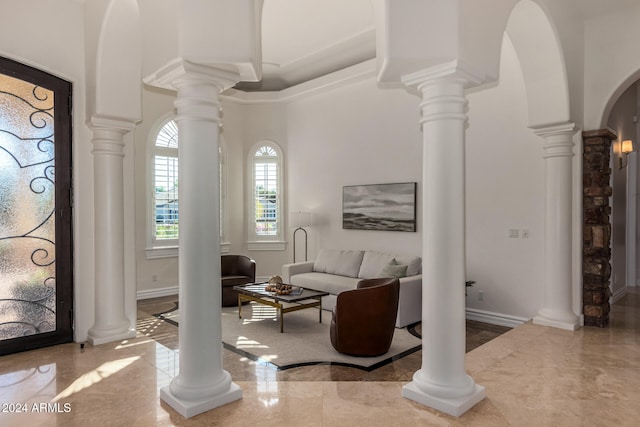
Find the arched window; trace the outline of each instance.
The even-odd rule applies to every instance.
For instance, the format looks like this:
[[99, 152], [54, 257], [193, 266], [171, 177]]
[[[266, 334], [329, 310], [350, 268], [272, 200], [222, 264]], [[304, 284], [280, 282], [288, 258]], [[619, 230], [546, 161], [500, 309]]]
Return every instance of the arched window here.
[[179, 230], [179, 216], [178, 147], [178, 129], [175, 120], [169, 120], [158, 133], [155, 139], [153, 158], [153, 239], [156, 245], [177, 245]]
[[250, 152], [248, 161], [250, 174], [249, 185], [250, 209], [248, 231], [249, 240], [248, 245], [249, 249], [266, 250], [284, 250], [282, 205], [283, 185], [282, 173], [283, 167], [282, 150], [273, 141], [260, 141]]
[[[152, 140], [151, 157], [151, 189], [152, 199], [150, 209], [150, 247], [147, 251], [147, 258], [158, 258], [174, 256], [178, 256], [179, 217], [178, 147], [179, 147], [178, 127], [174, 119], [170, 119], [165, 122]], [[226, 170], [223, 152], [223, 141], [221, 140], [219, 149], [220, 179], [220, 231], [221, 253], [228, 252], [229, 245], [225, 231], [226, 223]]]

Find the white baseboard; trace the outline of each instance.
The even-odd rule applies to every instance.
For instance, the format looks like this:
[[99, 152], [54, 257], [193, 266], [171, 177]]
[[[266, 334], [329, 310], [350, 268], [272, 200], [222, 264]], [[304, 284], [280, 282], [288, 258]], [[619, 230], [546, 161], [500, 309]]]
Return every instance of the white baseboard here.
[[[178, 295], [178, 286], [171, 286], [169, 287], [161, 288], [146, 290], [137, 291], [136, 296], [137, 300], [141, 300], [174, 295]], [[256, 282], [264, 282], [268, 281], [271, 276], [267, 277], [256, 277]]]
[[466, 308], [466, 319], [502, 326], [514, 328], [528, 321], [530, 319], [498, 313], [480, 310], [471, 308]]
[[609, 303], [612, 304], [616, 302], [625, 296], [626, 296], [627, 292], [627, 289], [628, 288], [624, 287], [613, 293], [609, 300]]
[[155, 289], [138, 291], [136, 297], [137, 295], [137, 300], [141, 300], [160, 297], [169, 296], [178, 294], [178, 286]]

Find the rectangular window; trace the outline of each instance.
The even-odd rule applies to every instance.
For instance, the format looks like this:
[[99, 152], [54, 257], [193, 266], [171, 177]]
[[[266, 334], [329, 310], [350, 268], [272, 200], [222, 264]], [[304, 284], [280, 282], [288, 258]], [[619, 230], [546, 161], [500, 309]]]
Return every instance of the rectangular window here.
[[154, 174], [155, 178], [154, 201], [155, 227], [154, 233], [156, 240], [178, 239], [178, 233], [179, 214], [178, 209], [178, 158], [165, 156], [154, 156]]

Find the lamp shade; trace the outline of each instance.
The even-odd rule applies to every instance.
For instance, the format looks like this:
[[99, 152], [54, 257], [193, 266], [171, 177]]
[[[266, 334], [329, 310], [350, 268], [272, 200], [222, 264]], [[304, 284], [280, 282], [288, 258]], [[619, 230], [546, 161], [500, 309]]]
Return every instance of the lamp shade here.
[[290, 214], [291, 222], [291, 226], [296, 228], [303, 227], [308, 227], [312, 225], [312, 214], [309, 212], [304, 212], [298, 211], [300, 212], [291, 212]]
[[623, 153], [629, 153], [633, 151], [633, 145], [632, 140], [624, 140], [623, 142], [622, 140], [621, 151]]

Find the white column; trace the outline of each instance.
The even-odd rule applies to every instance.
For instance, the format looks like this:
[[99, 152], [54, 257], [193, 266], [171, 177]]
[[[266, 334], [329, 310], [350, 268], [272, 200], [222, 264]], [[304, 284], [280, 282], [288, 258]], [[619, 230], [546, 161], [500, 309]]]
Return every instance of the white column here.
[[544, 305], [533, 320], [534, 324], [549, 326], [575, 331], [579, 326], [579, 319], [572, 309], [572, 180], [573, 136], [576, 131], [573, 122], [558, 125], [534, 129], [535, 133], [544, 139], [543, 156], [545, 160], [545, 200], [544, 281]]
[[94, 237], [95, 253], [95, 323], [88, 331], [88, 340], [94, 345], [135, 337], [136, 332], [125, 313], [124, 230], [124, 184], [123, 179], [124, 135], [135, 128], [135, 123], [119, 121], [97, 117], [93, 117], [90, 123], [93, 131], [94, 185], [95, 233]]
[[467, 84], [476, 80], [458, 70], [444, 72], [440, 71], [404, 78], [404, 83], [418, 88], [422, 95], [423, 166], [422, 201], [423, 244], [422, 325], [422, 367], [413, 375], [413, 381], [403, 388], [403, 396], [454, 416], [459, 416], [485, 397], [484, 388], [476, 384], [465, 370], [465, 338], [466, 330], [465, 307], [465, 155], [466, 99], [464, 91]]
[[161, 389], [161, 398], [183, 416], [190, 417], [241, 398], [242, 390], [233, 382], [229, 373], [222, 369], [220, 244], [219, 231], [219, 165], [218, 158], [220, 114], [219, 93], [236, 82], [235, 75], [200, 66], [184, 63], [173, 83], [177, 91], [176, 109], [179, 132], [179, 209], [180, 223], [179, 246], [179, 291], [180, 311], [179, 334], [179, 373], [168, 386]]

